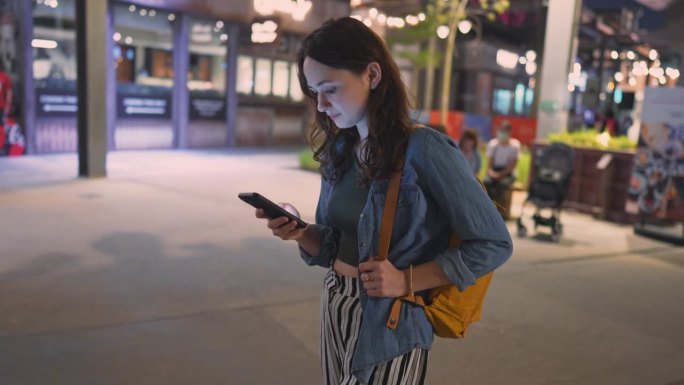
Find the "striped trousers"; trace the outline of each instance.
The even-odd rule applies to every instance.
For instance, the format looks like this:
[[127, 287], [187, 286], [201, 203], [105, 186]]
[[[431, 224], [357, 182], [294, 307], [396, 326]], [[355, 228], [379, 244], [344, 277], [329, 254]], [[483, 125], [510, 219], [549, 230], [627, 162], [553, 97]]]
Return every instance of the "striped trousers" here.
[[[359, 385], [358, 381], [351, 373], [351, 365], [362, 318], [362, 310], [360, 302], [358, 282], [357, 278], [343, 276], [330, 269], [325, 278], [321, 304], [321, 362], [326, 385]], [[375, 367], [368, 385], [423, 385], [427, 368], [428, 350], [417, 348], [410, 352]]]

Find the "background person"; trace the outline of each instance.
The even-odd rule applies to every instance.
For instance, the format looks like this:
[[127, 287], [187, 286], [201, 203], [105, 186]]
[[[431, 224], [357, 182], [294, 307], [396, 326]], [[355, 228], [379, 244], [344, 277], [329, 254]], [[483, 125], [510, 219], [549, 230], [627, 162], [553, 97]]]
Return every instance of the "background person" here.
[[604, 118], [602, 122], [600, 132], [608, 132], [611, 136], [615, 136], [618, 134], [617, 121], [615, 118], [615, 115], [612, 108], [608, 108], [604, 114]]
[[[411, 288], [421, 295], [427, 289], [452, 283], [462, 290], [506, 261], [512, 253], [512, 244], [508, 230], [493, 204], [482, 190], [453, 140], [430, 128], [413, 129], [409, 116], [408, 98], [397, 66], [382, 39], [360, 21], [346, 17], [327, 22], [304, 39], [297, 59], [300, 87], [316, 109], [314, 124], [308, 139], [315, 147], [314, 157], [321, 162], [322, 181], [315, 223], [296, 230], [296, 221], [284, 217], [268, 219], [267, 225], [274, 235], [284, 240], [296, 240], [305, 263], [328, 268], [321, 299], [321, 362], [326, 384], [423, 384], [426, 374], [428, 353], [434, 337], [432, 327], [421, 307], [401, 303], [403, 316], [394, 331], [385, 326], [394, 298], [408, 294]], [[380, 225], [388, 179], [401, 158], [405, 159], [390, 252], [387, 260], [376, 261]], [[459, 247], [448, 248], [452, 229], [464, 240]], [[264, 218], [264, 211], [256, 210], [257, 217]]]
[[502, 205], [503, 205], [503, 194], [509, 189], [516, 180], [515, 171], [521, 147], [520, 142], [516, 139], [511, 137], [511, 125], [509, 121], [504, 120], [500, 124], [497, 130], [497, 136], [489, 141], [486, 152], [488, 159], [488, 167], [487, 174], [483, 182], [491, 199]]
[[473, 172], [476, 177], [478, 176], [481, 165], [481, 160], [479, 152], [479, 140], [478, 135], [476, 131], [472, 129], [465, 129], [461, 136], [459, 143], [459, 147], [462, 153], [470, 165]]
[[11, 79], [8, 73], [4, 69], [4, 64], [0, 60], [0, 125], [5, 125], [5, 120], [8, 118], [11, 111], [12, 101], [12, 84]]

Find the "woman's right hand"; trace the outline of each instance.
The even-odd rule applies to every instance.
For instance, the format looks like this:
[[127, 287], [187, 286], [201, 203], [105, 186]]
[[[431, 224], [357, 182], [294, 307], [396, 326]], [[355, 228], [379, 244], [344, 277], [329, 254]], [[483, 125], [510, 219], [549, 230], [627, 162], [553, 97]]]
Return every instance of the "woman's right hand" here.
[[[267, 220], [267, 227], [272, 230], [273, 235], [285, 240], [295, 240], [297, 241], [303, 237], [308, 225], [303, 228], [296, 228], [297, 222], [286, 217], [271, 218], [267, 217], [263, 209], [257, 209], [255, 214], [257, 218], [262, 218]], [[287, 210], [287, 211], [297, 213], [296, 209], [288, 204], [281, 204], [279, 205]]]

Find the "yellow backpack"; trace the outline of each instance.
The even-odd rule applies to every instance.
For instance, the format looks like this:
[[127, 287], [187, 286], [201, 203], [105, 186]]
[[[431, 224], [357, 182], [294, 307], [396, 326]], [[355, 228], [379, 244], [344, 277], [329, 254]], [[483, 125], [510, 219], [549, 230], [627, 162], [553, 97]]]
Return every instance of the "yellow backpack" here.
[[[387, 327], [394, 330], [398, 326], [401, 309], [401, 301], [410, 302], [422, 307], [437, 336], [447, 338], [463, 338], [470, 324], [480, 319], [485, 295], [493, 276], [493, 271], [475, 280], [474, 284], [461, 291], [454, 285], [447, 285], [430, 289], [429, 294], [430, 303], [426, 304], [422, 297], [412, 293], [395, 299], [386, 323]], [[403, 164], [403, 159], [400, 163], [400, 168], [391, 175], [388, 187], [380, 230], [379, 251], [380, 260], [387, 258], [397, 203]], [[450, 241], [450, 247], [457, 246], [462, 243], [454, 231]]]

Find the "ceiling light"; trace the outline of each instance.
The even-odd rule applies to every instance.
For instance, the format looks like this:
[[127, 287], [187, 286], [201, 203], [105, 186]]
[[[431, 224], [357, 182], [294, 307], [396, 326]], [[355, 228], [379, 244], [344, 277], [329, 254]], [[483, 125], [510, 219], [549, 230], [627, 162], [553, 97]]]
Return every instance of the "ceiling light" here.
[[33, 39], [31, 43], [32, 47], [39, 48], [52, 49], [57, 48], [58, 44], [57, 42], [53, 40], [39, 39]]

